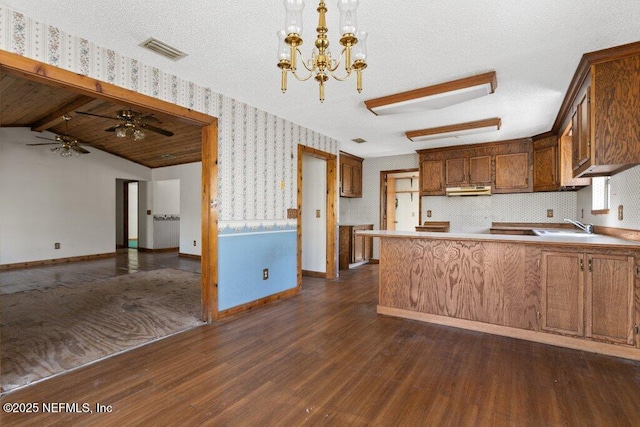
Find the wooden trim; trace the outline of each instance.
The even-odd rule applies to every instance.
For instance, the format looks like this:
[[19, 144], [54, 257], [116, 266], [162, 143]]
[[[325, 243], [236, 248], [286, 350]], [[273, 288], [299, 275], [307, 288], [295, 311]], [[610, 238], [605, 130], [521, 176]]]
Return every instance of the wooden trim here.
[[14, 269], [26, 268], [35, 267], [46, 265], [52, 265], [73, 262], [78, 261], [82, 261], [98, 259], [112, 257], [116, 255], [116, 252], [111, 252], [107, 253], [104, 253], [69, 257], [52, 259], [33, 261], [17, 263], [5, 264], [0, 265], [0, 271], [4, 271]]
[[337, 208], [336, 201], [338, 188], [337, 183], [338, 157], [334, 154], [329, 153], [310, 147], [298, 143], [298, 153], [297, 164], [298, 170], [297, 187], [297, 287], [300, 291], [302, 284], [302, 197], [303, 173], [303, 156], [307, 155], [315, 157], [326, 161], [326, 189], [327, 193], [326, 206], [326, 274], [325, 278], [330, 279], [338, 277], [338, 266], [336, 261], [337, 241], [336, 228], [337, 230]]
[[379, 259], [373, 258], [372, 257], [369, 261], [369, 264], [380, 264]]
[[186, 253], [179, 252], [178, 256], [180, 257], [192, 259], [201, 260], [201, 255], [188, 254]]
[[558, 137], [557, 133], [556, 133], [552, 131], [547, 131], [547, 132], [533, 136], [533, 137], [530, 138], [534, 141], [536, 141], [541, 140], [552, 137], [556, 138]]
[[609, 227], [595, 225], [594, 228], [594, 232], [597, 234], [601, 234], [609, 236], [635, 241], [640, 241], [640, 230], [628, 229]]
[[461, 89], [486, 84], [490, 84], [492, 94], [497, 86], [497, 80], [495, 71], [485, 73], [481, 74], [459, 79], [425, 87], [408, 91], [368, 100], [364, 101], [365, 106], [373, 113], [377, 115], [372, 109], [383, 106], [420, 98], [424, 98], [443, 93], [450, 92]]
[[[425, 149], [415, 150], [419, 154], [427, 155], [438, 154], [453, 151], [462, 151], [466, 152], [470, 150], [480, 149], [483, 150], [493, 149], [504, 146], [507, 147], [517, 144], [533, 143], [531, 138], [520, 138], [518, 139], [504, 140], [492, 142], [463, 145], [458, 145], [443, 147]], [[445, 159], [448, 157], [439, 157], [432, 160], [437, 160]], [[428, 160], [432, 159], [430, 156]]]
[[139, 109], [147, 112], [154, 111], [170, 115], [183, 120], [187, 123], [202, 125], [208, 125], [215, 121], [214, 117], [181, 106], [108, 83], [69, 71], [0, 49], [0, 68], [9, 74], [63, 88], [79, 94], [109, 101], [117, 104]]
[[636, 348], [598, 342], [530, 330], [526, 330], [474, 321], [448, 317], [377, 305], [377, 313], [379, 314], [419, 321], [497, 335], [579, 350], [602, 354], [640, 361], [640, 352]]
[[202, 128], [202, 165], [201, 232], [202, 248], [201, 252], [202, 290], [202, 320], [209, 323], [219, 318], [218, 305], [218, 208], [218, 129], [217, 118], [214, 122]]
[[306, 270], [302, 270], [302, 275], [305, 276], [321, 278], [326, 278], [326, 273], [322, 272], [318, 272]]
[[[387, 176], [390, 174], [402, 173], [411, 172], [418, 172], [418, 180], [420, 179], [419, 172], [419, 168], [418, 167], [412, 168], [380, 171], [380, 201], [379, 224], [380, 230], [387, 230], [385, 218], [387, 197], [386, 196], [386, 188], [385, 184], [387, 181]], [[419, 211], [418, 224], [421, 220], [421, 216], [422, 204], [419, 199], [418, 205], [419, 207]], [[414, 192], [419, 194], [419, 191]]]
[[218, 318], [222, 318], [226, 317], [243, 312], [245, 312], [255, 308], [260, 307], [279, 300], [291, 297], [296, 295], [299, 291], [298, 287], [296, 287], [291, 289], [283, 291], [273, 295], [243, 304], [238, 306], [223, 310], [218, 313]]
[[490, 118], [481, 120], [437, 127], [417, 130], [405, 132], [406, 137], [412, 141], [416, 138], [424, 136], [443, 134], [454, 132], [494, 126], [499, 130], [501, 126], [501, 118]]
[[591, 214], [594, 215], [598, 215], [609, 214], [610, 210], [608, 209], [602, 209], [598, 210], [591, 210]]

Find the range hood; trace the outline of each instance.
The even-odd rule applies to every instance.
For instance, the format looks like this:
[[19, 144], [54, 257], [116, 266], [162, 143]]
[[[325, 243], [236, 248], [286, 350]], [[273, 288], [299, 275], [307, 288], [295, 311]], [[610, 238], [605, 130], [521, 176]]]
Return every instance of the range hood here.
[[491, 186], [469, 186], [465, 187], [450, 187], [446, 188], [446, 196], [472, 196], [491, 195]]

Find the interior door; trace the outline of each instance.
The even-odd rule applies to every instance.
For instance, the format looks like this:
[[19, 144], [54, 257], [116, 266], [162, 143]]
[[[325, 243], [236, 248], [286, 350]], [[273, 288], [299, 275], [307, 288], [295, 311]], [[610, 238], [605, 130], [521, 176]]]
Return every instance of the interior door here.
[[386, 230], [395, 230], [397, 221], [396, 220], [396, 193], [395, 189], [396, 185], [396, 178], [387, 175], [386, 198], [387, 201], [386, 206], [386, 219], [387, 217], [386, 226]]

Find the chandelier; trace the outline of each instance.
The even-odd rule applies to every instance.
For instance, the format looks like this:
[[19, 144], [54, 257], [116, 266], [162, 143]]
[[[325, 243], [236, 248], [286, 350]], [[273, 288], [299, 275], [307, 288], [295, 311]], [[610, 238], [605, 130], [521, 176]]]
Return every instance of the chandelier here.
[[[340, 12], [340, 28], [341, 34], [340, 43], [343, 47], [338, 59], [333, 59], [328, 47], [326, 16], [327, 8], [323, 0], [319, 1], [318, 11], [319, 15], [317, 31], [317, 36], [311, 58], [306, 60], [298, 48], [303, 44], [302, 33], [302, 11], [304, 7], [304, 0], [283, 0], [286, 12], [285, 29], [279, 31], [278, 66], [281, 70], [281, 91], [286, 93], [287, 85], [287, 75], [289, 71], [298, 81], [305, 81], [313, 76], [319, 84], [319, 97], [321, 102], [325, 100], [324, 91], [324, 85], [330, 76], [339, 81], [343, 81], [350, 77], [355, 69], [357, 76], [357, 92], [362, 92], [362, 71], [367, 67], [366, 60], [366, 32], [357, 30], [356, 23], [356, 11], [358, 4], [358, 0], [338, 0], [337, 5]], [[299, 76], [297, 72], [297, 56], [301, 57], [300, 61], [309, 74], [303, 77]], [[346, 75], [340, 76], [333, 73], [339, 68], [343, 62]]]

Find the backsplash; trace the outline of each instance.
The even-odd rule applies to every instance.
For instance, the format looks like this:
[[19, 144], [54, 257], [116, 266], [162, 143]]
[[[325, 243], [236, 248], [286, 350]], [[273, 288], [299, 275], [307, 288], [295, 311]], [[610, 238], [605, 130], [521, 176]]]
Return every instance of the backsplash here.
[[[468, 196], [460, 197], [430, 196], [422, 198], [422, 221], [450, 221], [450, 232], [488, 233], [492, 222], [562, 222], [564, 218], [576, 219], [576, 192], [543, 192], [538, 193], [496, 194], [489, 196]], [[546, 217], [549, 209], [553, 209], [553, 218]], [[427, 210], [432, 210], [432, 218], [427, 218]]]

